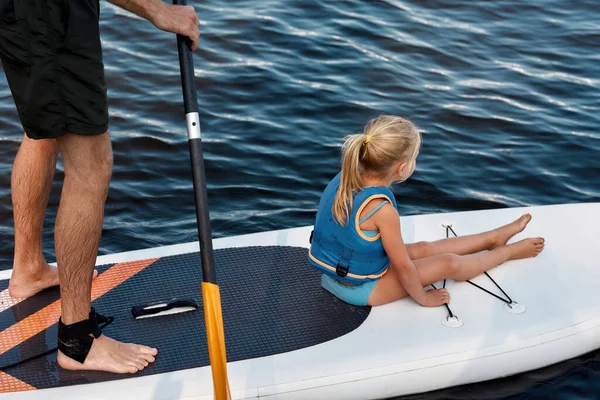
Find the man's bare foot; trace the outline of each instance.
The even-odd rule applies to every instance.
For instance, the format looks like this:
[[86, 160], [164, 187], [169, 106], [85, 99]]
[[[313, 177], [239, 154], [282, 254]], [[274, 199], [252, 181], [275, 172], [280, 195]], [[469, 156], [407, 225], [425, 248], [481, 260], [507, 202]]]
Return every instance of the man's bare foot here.
[[532, 238], [524, 239], [515, 243], [505, 246], [509, 253], [509, 260], [513, 260], [526, 258], [535, 257], [544, 249], [545, 241], [542, 237], [538, 237], [536, 238]]
[[[54, 266], [50, 266], [46, 262], [45, 265], [37, 271], [33, 273], [29, 272], [20, 272], [25, 269], [21, 267], [14, 268], [12, 274], [8, 288], [10, 296], [16, 298], [28, 298], [47, 288], [59, 285], [58, 269]], [[98, 271], [94, 269], [93, 278], [98, 277]]]
[[532, 218], [531, 214], [524, 214], [518, 219], [508, 224], [498, 228], [492, 231], [493, 239], [492, 244], [488, 250], [493, 250], [493, 249], [506, 244], [510, 238], [519, 233], [523, 231]]
[[141, 345], [122, 343], [102, 335], [93, 341], [92, 346], [83, 364], [80, 363], [68, 357], [59, 351], [57, 360], [59, 365], [63, 368], [70, 370], [94, 370], [111, 372], [116, 373], [135, 373], [142, 370], [151, 363], [155, 361], [155, 357], [158, 353], [157, 349]]

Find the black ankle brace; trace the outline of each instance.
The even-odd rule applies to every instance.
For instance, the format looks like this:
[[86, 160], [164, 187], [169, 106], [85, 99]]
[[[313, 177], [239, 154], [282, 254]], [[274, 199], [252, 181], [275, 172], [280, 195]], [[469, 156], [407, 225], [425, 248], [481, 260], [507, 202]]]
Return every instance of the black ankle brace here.
[[[89, 319], [68, 325], [63, 324], [61, 319], [59, 319], [58, 328], [58, 349], [66, 356], [80, 363], [84, 362], [91, 348], [94, 338], [98, 338], [102, 334], [102, 330], [111, 323], [114, 319], [113, 317], [106, 317], [96, 313], [94, 308], [91, 308]], [[93, 337], [89, 336], [91, 333]]]

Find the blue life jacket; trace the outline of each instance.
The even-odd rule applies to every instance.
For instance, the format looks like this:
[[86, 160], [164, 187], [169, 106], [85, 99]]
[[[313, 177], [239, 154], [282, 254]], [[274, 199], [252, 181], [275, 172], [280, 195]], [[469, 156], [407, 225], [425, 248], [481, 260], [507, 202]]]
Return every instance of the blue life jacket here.
[[332, 211], [335, 197], [340, 183], [341, 172], [330, 182], [322, 194], [311, 239], [311, 247], [309, 251], [309, 262], [319, 270], [341, 281], [353, 284], [359, 284], [380, 278], [386, 271], [390, 263], [380, 238], [380, 234], [370, 237], [360, 230], [359, 218], [362, 211], [369, 202], [377, 198], [386, 199], [397, 209], [397, 205], [393, 193], [388, 187], [381, 186], [364, 188], [354, 194], [351, 213], [345, 226], [340, 225], [335, 218]]

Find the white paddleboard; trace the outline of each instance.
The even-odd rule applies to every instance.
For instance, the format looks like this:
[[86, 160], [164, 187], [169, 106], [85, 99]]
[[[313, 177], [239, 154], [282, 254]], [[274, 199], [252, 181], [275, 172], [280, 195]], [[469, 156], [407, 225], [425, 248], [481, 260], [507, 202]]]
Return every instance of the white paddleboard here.
[[[452, 296], [450, 307], [460, 323], [448, 324], [446, 307], [424, 308], [408, 298], [384, 306], [374, 307], [362, 325], [350, 333], [318, 345], [286, 353], [228, 363], [230, 388], [234, 399], [375, 399], [423, 392], [502, 377], [547, 366], [600, 348], [600, 298], [597, 287], [600, 280], [600, 202], [411, 216], [400, 218], [404, 242], [431, 241], [446, 237], [445, 224], [450, 224], [459, 236], [492, 229], [512, 221], [528, 211], [533, 217], [526, 230], [513, 238], [509, 243], [528, 237], [541, 236], [546, 239], [546, 247], [539, 257], [508, 262], [488, 272], [519, 306], [511, 308], [501, 301], [465, 282], [448, 281], [446, 285]], [[214, 399], [210, 366], [159, 374], [76, 386], [3, 394], [0, 398], [31, 399]], [[308, 240], [312, 226], [246, 235], [214, 240], [215, 248], [276, 245], [309, 247]], [[97, 265], [198, 251], [197, 242], [98, 257]], [[479, 276], [471, 281], [503, 296], [486, 276]]]

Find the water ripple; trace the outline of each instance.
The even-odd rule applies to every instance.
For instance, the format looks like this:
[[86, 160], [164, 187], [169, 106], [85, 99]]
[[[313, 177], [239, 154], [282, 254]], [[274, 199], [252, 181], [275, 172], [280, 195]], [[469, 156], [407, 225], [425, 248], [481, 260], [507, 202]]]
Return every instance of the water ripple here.
[[527, 76], [540, 78], [546, 80], [561, 80], [567, 82], [594, 87], [597, 85], [597, 81], [592, 79], [581, 77], [576, 76], [569, 74], [558, 72], [548, 72], [544, 73], [540, 72], [534, 72], [521, 65], [517, 63], [509, 63], [500, 61], [496, 61], [497, 64], [501, 65], [501, 66], [520, 73], [521, 74]]
[[[422, 1], [406, 0], [289, 1], [271, 0], [236, 0], [193, 3], [202, 21], [200, 45], [194, 57], [213, 236], [218, 237], [313, 224], [320, 193], [339, 168], [341, 141], [345, 135], [361, 131], [368, 120], [383, 113], [399, 114], [415, 122], [424, 135], [423, 147], [412, 179], [395, 188], [401, 215], [534, 205], [600, 201], [598, 178], [600, 171], [599, 32], [600, 10], [594, 0], [529, 2], [513, 0], [474, 2], [463, 0]], [[107, 2], [102, 2], [101, 25], [115, 164], [106, 207], [100, 254], [197, 240], [189, 155], [175, 36]], [[10, 171], [23, 132], [6, 80], [0, 83], [0, 194], [0, 257], [4, 270], [12, 265], [13, 240]], [[43, 231], [44, 254], [53, 262], [53, 225], [64, 175], [60, 161]], [[593, 381], [583, 381], [593, 394]]]

